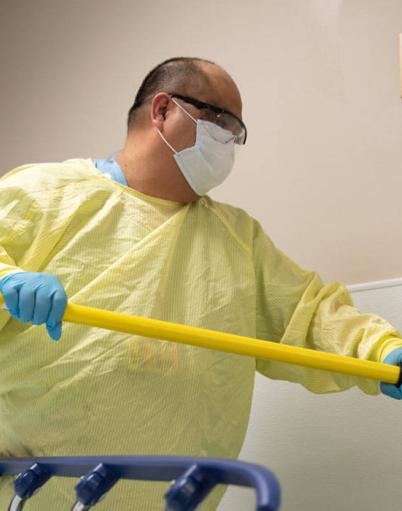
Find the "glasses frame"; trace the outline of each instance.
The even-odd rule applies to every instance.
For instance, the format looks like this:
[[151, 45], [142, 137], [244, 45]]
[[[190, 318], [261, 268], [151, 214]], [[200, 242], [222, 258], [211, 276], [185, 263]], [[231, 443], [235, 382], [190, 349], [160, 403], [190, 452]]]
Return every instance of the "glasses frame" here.
[[241, 145], [245, 144], [247, 137], [247, 129], [245, 123], [241, 119], [231, 112], [221, 107], [216, 106], [190, 97], [174, 93], [169, 93], [170, 96], [176, 98], [180, 99], [187, 103], [191, 104], [200, 110], [205, 109], [210, 109], [218, 115], [224, 113], [233, 117], [238, 121], [244, 130], [244, 140]]

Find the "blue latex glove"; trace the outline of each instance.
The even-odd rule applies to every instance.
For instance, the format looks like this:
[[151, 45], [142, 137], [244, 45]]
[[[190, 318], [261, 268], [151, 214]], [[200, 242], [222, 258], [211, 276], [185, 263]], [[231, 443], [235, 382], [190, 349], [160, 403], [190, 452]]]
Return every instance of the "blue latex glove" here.
[[[388, 396], [398, 400], [402, 399], [402, 386], [397, 387], [396, 385], [387, 383], [381, 383], [380, 386], [382, 393]], [[384, 363], [398, 366], [402, 366], [402, 348], [398, 348], [393, 351], [384, 359]]]
[[31, 322], [38, 325], [46, 322], [46, 328], [48, 333], [52, 339], [57, 340], [61, 337], [61, 320], [67, 305], [67, 297], [63, 286], [57, 277], [46, 273], [26, 272], [18, 272], [4, 277], [0, 281], [0, 291], [11, 316], [19, 320], [24, 323]]

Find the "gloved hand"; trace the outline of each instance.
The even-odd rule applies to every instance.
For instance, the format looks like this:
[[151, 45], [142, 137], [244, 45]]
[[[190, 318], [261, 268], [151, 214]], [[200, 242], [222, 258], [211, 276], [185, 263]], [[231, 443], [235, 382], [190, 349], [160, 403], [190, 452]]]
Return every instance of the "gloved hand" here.
[[48, 333], [52, 339], [57, 340], [61, 337], [61, 320], [67, 305], [67, 297], [63, 286], [57, 277], [47, 273], [31, 272], [18, 272], [3, 277], [0, 281], [0, 291], [11, 315], [17, 319], [24, 323], [31, 321], [37, 325], [46, 323], [46, 328]]
[[[398, 400], [402, 399], [402, 386], [396, 387], [396, 385], [387, 383], [381, 383], [380, 386], [382, 393], [388, 396]], [[383, 363], [390, 364], [400, 366], [402, 365], [402, 348], [397, 348], [390, 353], [384, 360]]]

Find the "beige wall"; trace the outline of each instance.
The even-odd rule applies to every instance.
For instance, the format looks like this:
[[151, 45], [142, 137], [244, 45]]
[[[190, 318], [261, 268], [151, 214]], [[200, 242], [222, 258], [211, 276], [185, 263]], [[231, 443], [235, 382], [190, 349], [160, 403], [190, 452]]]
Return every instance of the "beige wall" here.
[[126, 113], [143, 76], [155, 65], [166, 58], [179, 55], [205, 57], [222, 64], [234, 77], [242, 91], [245, 119], [249, 128], [249, 139], [239, 158], [233, 176], [212, 196], [244, 208], [259, 219], [273, 239], [287, 254], [306, 268], [318, 270], [325, 279], [339, 279], [351, 283], [402, 276], [402, 143], [402, 102], [399, 96], [398, 35], [402, 30], [402, 2], [398, 0], [262, 0], [247, 2], [236, 0], [171, 1], [87, 0], [66, 2], [51, 0], [0, 0], [0, 107], [1, 173], [25, 162], [58, 160], [74, 157], [104, 156], [123, 145]]
[[[59, 160], [72, 157], [105, 156], [123, 145], [126, 114], [141, 80], [151, 67], [172, 55], [199, 56], [220, 62], [235, 78], [243, 94], [244, 116], [249, 128], [249, 139], [229, 180], [212, 195], [218, 199], [238, 205], [257, 217], [277, 244], [304, 267], [318, 270], [327, 279], [340, 279], [350, 283], [402, 277], [402, 101], [399, 97], [398, 34], [402, 32], [402, 0], [173, 0], [167, 1], [99, 0], [0, 0], [0, 173], [25, 162]], [[284, 492], [283, 511], [335, 509], [399, 509], [402, 496], [396, 445], [400, 445], [400, 404], [384, 397], [372, 398], [354, 390], [334, 396], [315, 396], [296, 385], [258, 378], [249, 430], [241, 458], [269, 466], [279, 476]], [[401, 286], [398, 296], [384, 290], [367, 302], [356, 300], [363, 310], [378, 311], [400, 328]], [[252, 509], [235, 493], [228, 494], [221, 511]]]

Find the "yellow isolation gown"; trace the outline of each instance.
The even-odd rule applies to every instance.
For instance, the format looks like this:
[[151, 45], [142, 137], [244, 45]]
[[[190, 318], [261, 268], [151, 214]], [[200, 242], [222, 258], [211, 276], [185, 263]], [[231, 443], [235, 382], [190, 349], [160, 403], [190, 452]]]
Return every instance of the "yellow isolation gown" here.
[[[240, 209], [216, 202], [207, 196], [187, 205], [150, 197], [108, 179], [87, 159], [74, 159], [59, 163], [34, 164], [18, 167], [0, 179], [0, 278], [13, 271], [49, 272], [59, 277], [73, 303], [280, 342], [379, 361], [394, 348], [402, 346], [400, 334], [380, 317], [356, 311], [345, 288], [339, 283], [324, 285], [315, 273], [303, 271], [276, 248], [255, 220]], [[43, 326], [23, 324], [0, 311], [0, 456], [139, 455], [180, 455], [237, 458], [246, 432], [256, 370], [271, 378], [298, 382], [314, 393], [335, 392], [357, 385], [368, 394], [380, 393], [376, 382], [236, 355], [66, 323], [60, 341], [51, 341]], [[95, 509], [104, 510], [161, 510], [166, 483], [120, 482]], [[28, 502], [29, 510], [68, 509], [74, 499], [74, 479], [54, 478]], [[0, 508], [5, 509], [12, 493], [10, 478], [0, 478]], [[219, 488], [200, 509], [215, 510], [224, 490]]]

